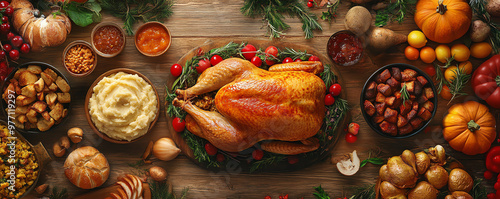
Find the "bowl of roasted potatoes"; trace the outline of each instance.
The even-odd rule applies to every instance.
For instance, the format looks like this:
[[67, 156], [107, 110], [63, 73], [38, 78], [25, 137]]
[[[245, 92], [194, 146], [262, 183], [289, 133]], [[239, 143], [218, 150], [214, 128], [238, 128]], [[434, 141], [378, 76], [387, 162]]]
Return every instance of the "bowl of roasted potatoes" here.
[[13, 121], [18, 131], [25, 133], [25, 132], [36, 133], [48, 131], [64, 121], [67, 116], [70, 109], [71, 96], [70, 92], [71, 88], [67, 79], [61, 72], [51, 65], [43, 62], [29, 62], [16, 67], [5, 80], [2, 85], [2, 98], [1, 102], [2, 112], [9, 121]]
[[362, 90], [360, 102], [362, 109], [362, 113], [366, 121], [372, 129], [381, 135], [386, 137], [397, 138], [406, 138], [417, 134], [427, 126], [435, 115], [437, 107], [437, 102], [436, 89], [430, 77], [424, 72], [416, 67], [406, 64], [398, 63], [384, 66], [373, 73], [366, 82]]

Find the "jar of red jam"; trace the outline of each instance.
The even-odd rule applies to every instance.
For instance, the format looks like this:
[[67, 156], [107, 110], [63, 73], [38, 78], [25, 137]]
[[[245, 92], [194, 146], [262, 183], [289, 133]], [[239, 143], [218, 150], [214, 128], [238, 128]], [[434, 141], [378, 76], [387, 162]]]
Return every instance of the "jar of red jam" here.
[[123, 49], [125, 45], [126, 40], [125, 33], [121, 27], [116, 24], [112, 22], [102, 22], [95, 26], [92, 32], [91, 39], [93, 47], [100, 56], [105, 57], [113, 57], [119, 54]]
[[362, 56], [363, 50], [363, 45], [360, 39], [353, 33], [347, 30], [343, 30], [335, 33], [331, 36], [328, 42], [327, 47], [327, 52], [330, 58], [337, 64], [343, 66], [347, 66], [352, 65], [358, 63]]

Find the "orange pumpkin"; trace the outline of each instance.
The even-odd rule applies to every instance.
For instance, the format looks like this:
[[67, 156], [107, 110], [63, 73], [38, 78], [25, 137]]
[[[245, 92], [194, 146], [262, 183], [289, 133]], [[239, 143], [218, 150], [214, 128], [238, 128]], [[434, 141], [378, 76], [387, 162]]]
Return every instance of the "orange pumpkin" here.
[[468, 30], [470, 26], [472, 17], [472, 11], [467, 1], [461, 0], [419, 0], [416, 6], [416, 11], [414, 17], [415, 22], [420, 29], [421, 29], [428, 39], [440, 43], [449, 43], [463, 36]]
[[460, 151], [468, 155], [474, 155], [487, 152], [496, 137], [495, 119], [486, 106], [475, 101], [466, 101], [468, 102], [453, 105], [448, 111], [448, 115], [443, 119], [443, 135], [453, 149]]

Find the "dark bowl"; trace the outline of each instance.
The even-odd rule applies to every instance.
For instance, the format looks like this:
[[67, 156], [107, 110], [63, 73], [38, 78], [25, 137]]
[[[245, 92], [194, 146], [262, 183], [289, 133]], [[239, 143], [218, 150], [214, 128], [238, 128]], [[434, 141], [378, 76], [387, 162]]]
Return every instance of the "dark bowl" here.
[[[21, 68], [26, 68], [30, 65], [37, 65], [41, 67], [42, 71], [48, 68], [52, 69], [58, 76], [61, 76], [70, 86], [70, 83], [66, 77], [55, 67], [47, 63], [33, 61], [35, 62], [28, 62], [18, 66], [13, 69], [13, 70], [6, 78], [2, 83], [1, 87], [2, 89], [2, 95], [4, 90], [8, 86], [8, 82], [13, 78], [15, 73]], [[70, 103], [64, 104], [63, 103], [64, 108], [68, 110], [66, 117], [62, 118], [60, 122], [53, 125], [49, 130], [45, 131], [41, 131], [37, 129], [33, 129], [27, 130], [16, 128], [19, 132], [24, 133], [45, 133], [50, 131], [59, 126], [66, 121], [70, 114], [71, 110], [71, 101]], [[8, 104], [2, 99], [1, 98], [0, 103], [1, 110], [6, 119], [7, 118], [10, 117], [9, 116], [6, 110], [8, 108]], [[71, 96], [72, 88], [69, 92]]]
[[[437, 109], [437, 104], [438, 100], [437, 97], [437, 93], [435, 85], [433, 84], [433, 80], [423, 71], [416, 67], [408, 64], [400, 63], [396, 63], [394, 64], [390, 64], [380, 68], [371, 75], [365, 83], [362, 90], [360, 98], [360, 104], [362, 113], [365, 120], [370, 127], [376, 132], [381, 135], [385, 137], [394, 138], [407, 138], [416, 135], [428, 126], [434, 117], [436, 113]], [[397, 67], [401, 69], [402, 72], [405, 69], [412, 69], [417, 71], [418, 75], [426, 78], [429, 83], [424, 87], [431, 87], [434, 93], [434, 98], [428, 100], [434, 103], [434, 110], [432, 111], [432, 115], [430, 119], [426, 121], [421, 127], [415, 130], [415, 129], [410, 133], [402, 135], [393, 136], [383, 132], [379, 126], [372, 120], [372, 116], [369, 116], [366, 112], [364, 108], [365, 94], [367, 87], [370, 82], [375, 80], [376, 76], [386, 69], [389, 69], [393, 67]]]
[[[352, 32], [348, 30], [341, 30], [331, 35], [327, 43], [327, 53], [330, 59], [336, 64], [342, 66], [349, 66], [353, 65], [357, 63], [362, 59], [364, 51], [364, 44], [362, 40]], [[354, 39], [352, 42], [354, 42], [361, 47], [361, 49], [359, 53], [355, 58], [356, 59], [349, 61], [351, 62], [342, 63], [337, 60], [333, 57], [332, 56], [333, 53], [336, 53], [334, 48], [333, 47], [335, 41], [333, 40], [338, 39], [340, 39], [344, 41], [344, 43], [346, 38], [342, 38], [341, 34], [345, 34], [348, 35]], [[343, 47], [348, 46], [346, 47], [353, 46], [350, 44], [344, 44]]]

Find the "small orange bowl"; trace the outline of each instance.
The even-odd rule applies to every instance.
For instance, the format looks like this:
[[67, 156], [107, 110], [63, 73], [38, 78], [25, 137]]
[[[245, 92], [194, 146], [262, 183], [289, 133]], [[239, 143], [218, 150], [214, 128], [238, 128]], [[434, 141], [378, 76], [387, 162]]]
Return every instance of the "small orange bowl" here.
[[171, 35], [169, 29], [163, 24], [159, 22], [148, 22], [139, 27], [135, 34], [135, 45], [137, 49], [141, 53], [146, 56], [153, 57], [159, 56], [166, 52], [169, 48], [171, 44]]
[[[117, 24], [113, 22], [101, 22], [94, 27], [91, 34], [91, 42], [93, 47], [97, 53], [100, 56], [108, 58], [113, 57], [121, 53], [123, 50], [126, 44], [126, 35], [124, 30]], [[111, 43], [108, 43], [112, 41], [108, 39], [110, 38], [102, 38], [98, 36], [97, 35], [97, 34], [101, 34], [106, 36], [105, 37], [113, 36], [110, 34], [118, 32], [120, 39], [115, 42]], [[102, 49], [102, 47], [101, 46], [97, 44], [98, 40], [102, 40], [105, 43], [101, 44], [105, 46], [119, 45], [117, 50], [113, 48], [113, 51], [109, 52], [107, 52], [111, 49]], [[102, 33], [99, 31], [108, 31]], [[114, 32], [109, 32], [112, 31]]]
[[[67, 45], [63, 52], [62, 62], [67, 71], [73, 76], [78, 77], [83, 77], [89, 75], [95, 68], [97, 64], [97, 55], [94, 49], [92, 48], [91, 44], [85, 41], [81, 40], [76, 40]], [[75, 59], [67, 57], [68, 55], [69, 57], [71, 53], [76, 54], [70, 51], [73, 47], [78, 48], [79, 45], [83, 47], [84, 48], [88, 48], [92, 54], [93, 57], [92, 66], [86, 71], [79, 72], [75, 71], [75, 70], [71, 64], [76, 64], [71, 60], [75, 60]]]

